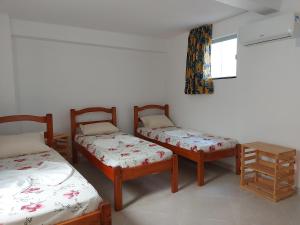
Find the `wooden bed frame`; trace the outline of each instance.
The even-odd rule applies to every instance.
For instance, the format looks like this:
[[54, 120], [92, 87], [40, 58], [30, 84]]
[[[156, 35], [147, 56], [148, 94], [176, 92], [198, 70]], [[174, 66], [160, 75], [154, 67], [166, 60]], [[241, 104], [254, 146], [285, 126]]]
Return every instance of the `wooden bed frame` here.
[[[104, 201], [99, 204], [99, 208], [95, 211], [63, 222], [58, 223], [57, 225], [111, 225], [111, 209], [110, 204]], [[0, 117], [0, 124], [3, 123], [22, 121], [29, 121], [41, 123], [45, 123], [46, 125], [46, 131], [44, 134], [46, 142], [46, 144], [50, 147], [54, 146], [53, 145], [53, 123], [52, 114], [48, 114], [45, 116], [23, 115], [16, 115], [6, 116]]]
[[[97, 107], [90, 108], [85, 108], [80, 110], [70, 109], [71, 117], [72, 148], [73, 163], [78, 163], [78, 151], [84, 156], [96, 167], [109, 179], [113, 182], [114, 186], [114, 207], [117, 212], [123, 208], [122, 199], [122, 186], [123, 182], [141, 177], [147, 175], [155, 173], [160, 173], [166, 171], [170, 171], [171, 175], [171, 189], [172, 193], [178, 192], [178, 160], [176, 155], [173, 155], [171, 159], [130, 168], [112, 167], [104, 164], [84, 147], [76, 142], [75, 139], [76, 131], [80, 124], [89, 124], [103, 122], [110, 122], [116, 126], [117, 126], [116, 113], [116, 107], [109, 108]], [[111, 120], [90, 121], [80, 122], [76, 122], [76, 116], [88, 113], [94, 113], [97, 112], [102, 112], [106, 113], [111, 114]]]
[[202, 150], [196, 152], [192, 151], [179, 147], [152, 139], [141, 134], [137, 132], [139, 125], [140, 120], [139, 115], [140, 111], [156, 109], [164, 111], [164, 114], [169, 118], [169, 107], [166, 103], [166, 105], [147, 105], [140, 107], [134, 105], [134, 132], [135, 136], [152, 142], [156, 143], [173, 151], [174, 153], [193, 161], [197, 163], [197, 184], [200, 186], [204, 185], [204, 162], [214, 161], [228, 157], [235, 157], [236, 163], [236, 174], [240, 174], [240, 145], [238, 145], [234, 148], [227, 149], [219, 151], [211, 152], [206, 152]]

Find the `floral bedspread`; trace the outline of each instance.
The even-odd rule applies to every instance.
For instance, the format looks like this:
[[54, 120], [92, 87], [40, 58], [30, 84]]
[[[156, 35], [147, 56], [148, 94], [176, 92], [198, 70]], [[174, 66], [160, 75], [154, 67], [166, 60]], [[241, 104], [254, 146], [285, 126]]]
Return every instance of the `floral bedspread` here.
[[112, 140], [116, 139], [116, 137], [121, 135], [132, 136], [121, 132], [117, 132], [109, 135], [105, 135], [85, 136], [78, 133], [75, 138], [76, 142], [88, 149], [88, 151], [94, 155], [106, 165], [108, 166], [115, 167], [119, 166], [123, 168], [134, 167], [147, 164], [161, 161], [166, 160], [171, 158], [173, 153], [169, 150], [156, 144], [140, 139], [135, 143], [123, 143], [121, 142], [115, 145], [104, 147], [96, 146], [95, 141], [99, 142], [103, 141]]
[[[29, 187], [21, 191], [14, 192], [14, 194], [0, 193], [0, 225], [44, 225], [55, 224], [96, 210], [102, 200], [96, 191], [79, 172], [74, 169], [74, 170], [70, 177], [60, 184], [53, 186], [46, 185], [38, 179], [32, 179]], [[71, 166], [68, 162], [55, 151], [51, 150], [43, 153], [33, 154], [3, 159], [0, 159], [0, 170], [4, 175], [4, 171], [19, 170], [26, 171], [37, 167], [45, 161], [66, 163]]]
[[238, 143], [238, 141], [230, 138], [220, 137], [202, 133], [195, 131], [182, 129], [178, 127], [172, 127], [153, 129], [142, 127], [137, 129], [138, 133], [139, 133], [146, 137], [176, 146], [193, 151], [197, 151], [202, 150], [206, 152], [212, 152], [226, 149], [230, 148], [234, 148]]

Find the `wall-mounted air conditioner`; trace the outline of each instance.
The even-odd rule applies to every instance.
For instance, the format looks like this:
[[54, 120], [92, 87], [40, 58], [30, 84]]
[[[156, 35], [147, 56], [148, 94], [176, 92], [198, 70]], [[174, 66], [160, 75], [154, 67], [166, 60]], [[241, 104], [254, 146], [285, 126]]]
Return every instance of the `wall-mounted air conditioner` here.
[[300, 37], [300, 18], [298, 15], [291, 13], [285, 14], [275, 16], [262, 20], [248, 24], [240, 28], [238, 34], [239, 42], [242, 44], [247, 46], [264, 42], [271, 41], [284, 38], [296, 38]]

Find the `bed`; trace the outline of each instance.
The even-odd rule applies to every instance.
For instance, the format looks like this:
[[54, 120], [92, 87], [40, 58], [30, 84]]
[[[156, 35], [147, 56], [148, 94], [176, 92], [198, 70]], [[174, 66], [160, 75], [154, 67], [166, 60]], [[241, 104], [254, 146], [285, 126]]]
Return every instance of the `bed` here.
[[[30, 225], [50, 224], [65, 225], [111, 225], [111, 210], [110, 205], [101, 198], [96, 191], [79, 172], [74, 169], [67, 161], [54, 150], [50, 148], [46, 151], [37, 153], [21, 155], [0, 159], [0, 223], [2, 225]], [[21, 115], [8, 116], [0, 117], [0, 123], [4, 123], [20, 121], [31, 121], [46, 124], [47, 130], [44, 134], [47, 146], [51, 147], [53, 142], [53, 134], [52, 115], [48, 114], [45, 116]]]
[[229, 138], [225, 138], [184, 129], [176, 127], [168, 127], [152, 129], [140, 126], [140, 113], [146, 110], [159, 110], [163, 111], [165, 116], [169, 118], [169, 105], [146, 105], [141, 107], [137, 106], [134, 106], [134, 132], [135, 136], [158, 144], [171, 150], [180, 156], [184, 157], [197, 163], [197, 184], [200, 186], [204, 185], [204, 163], [206, 162], [218, 160], [229, 157], [235, 157], [236, 165], [236, 174], [240, 174], [240, 146], [236, 140]]
[[[173, 152], [156, 144], [140, 139], [134, 143], [125, 143], [112, 146], [101, 146], [94, 144], [95, 141], [105, 143], [105, 141], [115, 140], [116, 138], [133, 137], [122, 132], [118, 132], [110, 134], [98, 135], [93, 135], [87, 136], [80, 133], [78, 129], [80, 125], [92, 124], [109, 122], [115, 126], [117, 125], [116, 108], [93, 107], [76, 110], [71, 108], [71, 122], [73, 163], [78, 163], [78, 151], [84, 156], [108, 178], [114, 183], [114, 207], [116, 211], [123, 209], [122, 198], [122, 186], [123, 182], [151, 174], [169, 171], [171, 175], [171, 189], [172, 193], [178, 192], [178, 163], [177, 156], [172, 153]], [[89, 113], [104, 113], [111, 114], [111, 119], [107, 120], [77, 122], [78, 116]]]

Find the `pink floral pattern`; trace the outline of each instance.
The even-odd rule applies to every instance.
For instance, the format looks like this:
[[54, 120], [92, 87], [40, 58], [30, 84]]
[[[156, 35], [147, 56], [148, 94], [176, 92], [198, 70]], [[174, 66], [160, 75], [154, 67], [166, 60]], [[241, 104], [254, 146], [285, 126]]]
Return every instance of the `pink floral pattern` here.
[[79, 193], [81, 192], [72, 190], [64, 194], [65, 197], [69, 199], [73, 198], [79, 195]]
[[[30, 187], [17, 193], [9, 195], [0, 193], [0, 224], [7, 225], [22, 225], [26, 224], [35, 225], [46, 225], [55, 224], [96, 210], [100, 202], [102, 201], [96, 190], [88, 183], [86, 179], [75, 170], [72, 176], [63, 183], [56, 186], [51, 186], [43, 185], [43, 182], [38, 179], [32, 179], [32, 183]], [[64, 158], [59, 155], [56, 151], [52, 150], [46, 153], [33, 154], [5, 159], [0, 159], [0, 171], [22, 169], [25, 173], [29, 168], [36, 167], [45, 161], [49, 161], [67, 163]], [[5, 205], [4, 209], [1, 205]]]
[[43, 207], [43, 205], [39, 203], [30, 203], [29, 205], [25, 205], [21, 207], [21, 210], [24, 210], [28, 212], [34, 212]]
[[[152, 129], [143, 127], [139, 127], [137, 131], [142, 135], [151, 139], [156, 140], [189, 150], [193, 151], [197, 151], [202, 150], [206, 152], [212, 152], [226, 149], [230, 148], [234, 148], [238, 142], [238, 141], [230, 138], [226, 138], [202, 133], [193, 131], [186, 130], [176, 127], [172, 127], [157, 129]], [[176, 132], [170, 135], [170, 131], [180, 131], [181, 135], [175, 136]]]
[[33, 193], [40, 193], [44, 191], [40, 189], [42, 188], [36, 187], [31, 187], [21, 192], [22, 193], [28, 194]]
[[29, 166], [25, 166], [23, 167], [17, 168], [17, 170], [22, 170], [31, 169], [33, 167]]
[[22, 162], [26, 160], [27, 159], [22, 158], [24, 159], [19, 159], [13, 160], [16, 162]]
[[118, 135], [128, 135], [122, 132], [118, 132], [113, 134], [107, 135], [85, 136], [80, 134], [76, 135], [75, 140], [80, 144], [86, 148], [93, 154], [101, 161], [106, 165], [114, 167], [119, 166], [123, 168], [134, 167], [147, 164], [165, 160], [172, 158], [172, 151], [158, 145], [141, 139], [134, 144], [124, 144], [120, 143], [118, 147], [108, 148], [102, 148], [94, 144], [95, 140], [108, 139], [114, 139]]

